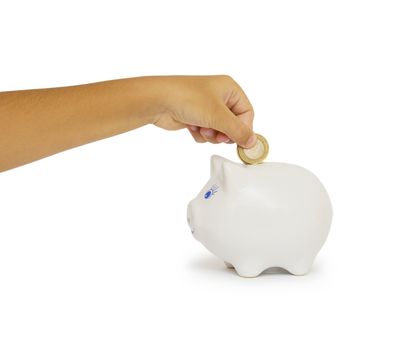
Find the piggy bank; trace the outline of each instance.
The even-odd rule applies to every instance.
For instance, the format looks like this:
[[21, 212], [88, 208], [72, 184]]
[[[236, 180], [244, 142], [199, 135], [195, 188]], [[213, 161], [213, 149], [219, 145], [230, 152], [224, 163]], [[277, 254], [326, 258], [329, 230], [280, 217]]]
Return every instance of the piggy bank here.
[[295, 275], [304, 275], [309, 271], [317, 254], [327, 238], [332, 218], [332, 209], [329, 197], [324, 187], [315, 175], [302, 167], [290, 164], [265, 162], [257, 165], [238, 164], [219, 156], [211, 156], [211, 177], [195, 199], [188, 204], [187, 217], [193, 236], [230, 268], [234, 268], [241, 277], [256, 277], [268, 268], [279, 267]]

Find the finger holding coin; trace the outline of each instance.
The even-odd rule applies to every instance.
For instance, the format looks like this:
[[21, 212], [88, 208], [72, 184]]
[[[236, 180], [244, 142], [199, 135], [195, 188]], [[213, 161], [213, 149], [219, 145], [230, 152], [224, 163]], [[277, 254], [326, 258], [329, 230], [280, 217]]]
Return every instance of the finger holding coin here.
[[267, 141], [262, 135], [256, 134], [257, 140], [254, 146], [250, 148], [243, 148], [238, 145], [237, 148], [237, 152], [240, 159], [246, 164], [258, 164], [263, 162], [267, 156], [269, 151], [269, 146]]

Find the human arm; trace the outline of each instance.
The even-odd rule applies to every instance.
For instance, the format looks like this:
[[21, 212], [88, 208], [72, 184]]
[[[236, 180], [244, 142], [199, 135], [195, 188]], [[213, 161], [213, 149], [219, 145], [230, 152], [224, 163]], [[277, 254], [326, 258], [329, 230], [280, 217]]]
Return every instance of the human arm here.
[[223, 142], [229, 139], [245, 147], [251, 147], [255, 142], [255, 137], [252, 131], [253, 109], [241, 88], [229, 76], [161, 76], [159, 77], [139, 77], [66, 87], [6, 92], [0, 93], [0, 171], [7, 170], [74, 147], [132, 130], [147, 124], [152, 124], [168, 130], [174, 130], [188, 127], [196, 141]]

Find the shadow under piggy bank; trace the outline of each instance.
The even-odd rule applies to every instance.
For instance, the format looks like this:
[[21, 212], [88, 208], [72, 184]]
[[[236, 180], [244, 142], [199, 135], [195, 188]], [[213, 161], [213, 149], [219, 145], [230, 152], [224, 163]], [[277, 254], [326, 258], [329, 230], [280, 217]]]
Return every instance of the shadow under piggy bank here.
[[[189, 264], [191, 270], [204, 273], [209, 274], [216, 277], [225, 275], [232, 276], [232, 275], [237, 276], [236, 270], [232, 267], [228, 267], [219, 260], [213, 256], [202, 255], [198, 257], [191, 260]], [[293, 276], [290, 272], [280, 267], [270, 267], [260, 273], [258, 277], [271, 276], [284, 276], [288, 275]], [[312, 274], [312, 275], [320, 273], [323, 269], [321, 264], [315, 262], [312, 267], [308, 274]]]

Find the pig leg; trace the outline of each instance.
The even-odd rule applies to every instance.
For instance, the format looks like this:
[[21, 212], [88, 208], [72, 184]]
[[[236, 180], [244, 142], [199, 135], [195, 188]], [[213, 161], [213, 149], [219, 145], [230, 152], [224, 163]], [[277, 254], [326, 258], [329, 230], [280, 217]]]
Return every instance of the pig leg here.
[[288, 272], [292, 274], [297, 276], [301, 276], [306, 274], [310, 271], [313, 261], [313, 259], [301, 259], [293, 264], [292, 264], [287, 267], [284, 267]]
[[238, 265], [234, 267], [238, 275], [242, 277], [251, 278], [259, 276], [262, 273], [263, 269], [261, 268], [252, 267], [244, 265]]

